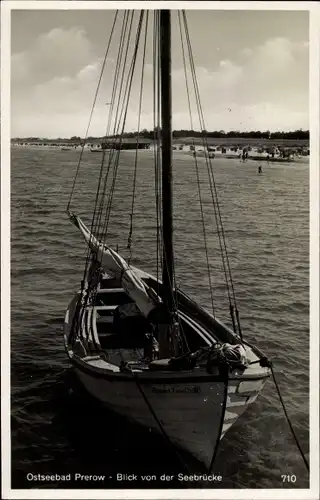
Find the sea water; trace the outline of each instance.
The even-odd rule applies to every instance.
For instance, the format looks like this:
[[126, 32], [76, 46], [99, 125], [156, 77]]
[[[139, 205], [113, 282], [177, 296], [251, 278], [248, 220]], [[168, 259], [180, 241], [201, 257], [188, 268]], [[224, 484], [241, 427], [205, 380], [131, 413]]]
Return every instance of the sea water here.
[[[178, 478], [186, 474], [176, 456], [161, 438], [137, 430], [90, 399], [76, 384], [63, 346], [62, 327], [65, 310], [82, 277], [87, 253], [81, 234], [71, 225], [65, 212], [80, 152], [20, 147], [12, 149], [11, 172], [11, 277], [12, 487], [17, 488], [119, 488], [200, 487], [195, 480], [183, 485]], [[257, 162], [214, 159], [213, 165], [231, 268], [244, 338], [256, 345], [273, 361], [278, 382], [289, 414], [304, 452], [308, 454], [309, 322], [308, 274], [309, 266], [308, 163], [264, 164], [259, 176]], [[223, 479], [206, 484], [211, 488], [308, 488], [308, 475], [291, 435], [271, 379], [256, 401], [227, 433], [221, 443], [212, 474]], [[194, 159], [190, 154], [174, 152], [175, 265], [178, 285], [210, 311], [212, 307], [208, 286], [208, 275]], [[154, 170], [152, 152], [139, 152], [132, 235], [132, 263], [156, 274]], [[229, 324], [227, 295], [205, 161], [202, 157], [198, 162], [215, 312], [217, 316]], [[135, 156], [133, 152], [122, 152], [109, 228], [110, 243], [119, 245], [119, 252], [128, 258], [127, 243], [129, 233]], [[85, 151], [70, 208], [90, 223], [102, 156]], [[70, 481], [33, 482], [28, 480], [29, 474], [71, 477]], [[104, 481], [75, 481], [76, 475], [104, 477]], [[117, 481], [117, 474], [136, 476], [136, 481]], [[285, 481], [282, 476], [295, 477], [295, 481]], [[151, 475], [156, 479], [148, 482], [142, 478]], [[162, 481], [160, 477], [171, 477], [170, 481]]]

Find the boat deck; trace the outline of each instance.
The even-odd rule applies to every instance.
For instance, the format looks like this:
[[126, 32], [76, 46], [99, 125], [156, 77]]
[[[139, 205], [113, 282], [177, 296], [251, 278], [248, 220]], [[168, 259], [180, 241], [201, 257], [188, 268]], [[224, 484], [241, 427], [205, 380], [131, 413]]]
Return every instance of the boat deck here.
[[[119, 280], [111, 278], [104, 278], [101, 282], [100, 286], [90, 303], [84, 307], [80, 316], [81, 321], [78, 327], [78, 334], [71, 350], [80, 358], [92, 366], [118, 371], [123, 362], [140, 363], [147, 357], [146, 350], [146, 333], [152, 333], [152, 327], [145, 317], [139, 313], [133, 316], [129, 316], [121, 319], [121, 329], [117, 320], [118, 307], [134, 303], [122, 287]], [[214, 342], [236, 344], [240, 343], [238, 337], [224, 325], [214, 318], [181, 292], [178, 292], [178, 313], [180, 329], [182, 335], [184, 351], [195, 352], [201, 347], [211, 346]], [[258, 357], [251, 347], [244, 344], [247, 356], [252, 361], [256, 362]], [[152, 278], [145, 276], [144, 278], [149, 285], [156, 289], [157, 285]], [[161, 297], [161, 288], [156, 290]], [[147, 365], [141, 369], [149, 369]]]
[[[115, 316], [118, 307], [127, 304], [133, 304], [132, 300], [125, 291], [118, 280], [110, 278], [103, 279], [92, 304], [88, 305], [84, 308], [79, 329], [79, 337], [78, 348], [83, 352], [89, 353], [104, 354], [110, 362], [119, 365], [124, 361], [137, 361], [143, 359], [147, 333], [152, 333], [152, 329], [146, 318], [141, 315], [132, 316], [122, 321], [121, 331], [115, 326]], [[188, 349], [193, 350], [198, 349], [200, 345], [206, 346], [212, 342], [212, 338], [208, 341], [208, 331], [186, 315], [183, 311], [179, 311], [179, 318], [180, 326], [185, 338], [188, 338]]]

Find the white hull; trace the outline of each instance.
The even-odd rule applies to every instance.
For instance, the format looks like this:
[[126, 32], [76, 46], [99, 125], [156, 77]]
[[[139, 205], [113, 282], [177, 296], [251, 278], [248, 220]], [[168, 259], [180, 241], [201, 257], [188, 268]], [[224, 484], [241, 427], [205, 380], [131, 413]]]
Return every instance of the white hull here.
[[[228, 387], [228, 394], [226, 408], [224, 408], [224, 400], [225, 388], [223, 382], [215, 382], [160, 384], [141, 384], [142, 390], [153, 409], [166, 434], [174, 444], [190, 453], [209, 468], [210, 463], [217, 443], [256, 397], [263, 384], [259, 380], [250, 382], [257, 390], [251, 391], [251, 398], [248, 393], [240, 395], [235, 393], [241, 381], [230, 381]], [[106, 406], [132, 421], [156, 432], [161, 433], [159, 426], [146, 403], [136, 382], [112, 382], [102, 378], [96, 378], [76, 367], [77, 376], [90, 394]], [[221, 419], [224, 413], [223, 425], [221, 429]]]
[[[219, 372], [210, 376], [204, 367], [198, 367], [191, 371], [135, 372], [124, 373], [106, 358], [97, 353], [93, 356], [81, 349], [81, 338], [77, 340], [74, 346], [69, 345], [68, 338], [71, 328], [78, 296], [77, 294], [70, 304], [65, 317], [65, 345], [68, 355], [74, 366], [77, 375], [82, 384], [90, 394], [104, 405], [131, 421], [148, 429], [167, 436], [174, 445], [187, 451], [206, 466], [210, 466], [217, 444], [245, 410], [256, 398], [269, 376], [269, 370], [258, 363], [259, 359], [249, 346], [246, 346], [246, 353], [254, 363], [243, 370], [234, 369], [228, 376], [227, 386]], [[86, 320], [90, 327], [91, 315]], [[181, 312], [181, 318], [186, 317]]]

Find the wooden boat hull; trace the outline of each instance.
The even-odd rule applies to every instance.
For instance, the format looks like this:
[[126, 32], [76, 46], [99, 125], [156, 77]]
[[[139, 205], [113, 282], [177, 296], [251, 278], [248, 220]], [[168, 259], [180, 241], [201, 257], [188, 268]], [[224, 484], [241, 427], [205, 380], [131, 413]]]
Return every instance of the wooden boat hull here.
[[[241, 381], [229, 382], [227, 389], [223, 381], [202, 383], [147, 384], [140, 384], [143, 392], [148, 400], [168, 437], [177, 447], [187, 451], [208, 468], [217, 444], [245, 410], [249, 404], [253, 402], [264, 384], [265, 380], [261, 381], [254, 381], [250, 395], [237, 393]], [[145, 401], [135, 381], [127, 382], [111, 382], [102, 378], [98, 380], [91, 375], [76, 367], [76, 374], [87, 391], [104, 405], [131, 421], [160, 434], [163, 433]]]
[[208, 468], [217, 444], [245, 410], [256, 398], [269, 376], [269, 371], [255, 363], [243, 373], [235, 370], [227, 380], [219, 374], [212, 375], [200, 367], [192, 371], [134, 373], [112, 372], [110, 363], [98, 355], [86, 356], [77, 355], [78, 348], [72, 349], [68, 343], [68, 338], [79, 294], [75, 295], [66, 313], [64, 329], [65, 346], [78, 378], [88, 392], [105, 406], [121, 415], [130, 421], [161, 434], [165, 433], [174, 445], [188, 452]]
[[[162, 385], [142, 384], [141, 388], [153, 409], [165, 432], [172, 442], [179, 447], [188, 451], [199, 460], [209, 465], [215, 445], [219, 439], [224, 397], [224, 383], [201, 384], [201, 388], [194, 384], [170, 384]], [[146, 403], [135, 381], [114, 383], [101, 378], [98, 382], [89, 375], [76, 368], [77, 374], [80, 380], [89, 393], [95, 397], [107, 407], [117, 412], [129, 420], [155, 432], [160, 433], [162, 432], [158, 424]]]

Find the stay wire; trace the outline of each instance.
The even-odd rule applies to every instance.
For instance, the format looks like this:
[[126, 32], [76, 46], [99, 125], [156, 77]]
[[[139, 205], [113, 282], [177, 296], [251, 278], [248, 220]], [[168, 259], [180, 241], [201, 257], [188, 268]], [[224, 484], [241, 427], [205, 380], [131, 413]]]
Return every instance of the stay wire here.
[[[124, 87], [123, 82], [125, 81], [126, 65], [127, 62], [132, 32], [133, 18], [134, 20], [135, 11], [131, 11], [131, 16], [129, 28], [127, 38], [125, 51], [124, 58], [121, 75], [118, 97], [114, 120], [114, 125], [112, 135], [117, 139], [119, 138], [118, 136], [121, 123], [121, 119], [125, 102], [128, 85], [129, 77], [131, 69], [130, 66], [127, 75], [127, 82]], [[120, 136], [120, 142], [122, 138]]]
[[283, 400], [280, 389], [277, 382], [274, 370], [272, 364], [270, 364], [271, 365], [270, 367], [272, 375], [273, 380], [276, 388], [279, 399], [281, 404], [288, 424], [290, 428], [291, 432], [304, 463], [307, 470], [309, 473], [310, 468], [298, 439], [296, 434], [285, 406], [284, 400]]
[[[128, 79], [123, 98], [124, 100], [120, 114], [119, 122], [118, 127], [115, 121], [115, 129], [120, 127], [120, 121], [123, 115], [123, 109], [125, 109], [125, 114], [123, 118], [123, 125], [121, 134], [123, 134], [130, 95], [135, 64], [140, 36], [144, 13], [144, 11], [141, 11], [140, 19], [137, 32], [135, 51], [134, 54], [130, 69], [127, 76]], [[103, 231], [102, 238], [102, 243], [105, 242], [111, 209], [112, 201], [114, 192], [118, 169], [120, 152], [121, 149], [122, 135], [121, 138], [113, 170], [113, 179], [111, 187], [108, 201], [107, 206], [105, 230]], [[128, 35], [127, 44], [124, 62], [124, 66], [122, 74], [121, 85], [123, 84], [123, 80], [125, 72], [125, 65], [127, 60], [128, 50], [130, 43], [131, 34], [134, 11], [132, 11], [130, 26]], [[97, 293], [97, 285], [94, 292]], [[126, 100], [126, 108], [125, 105], [125, 98]], [[120, 94], [119, 97], [120, 100]]]
[[[114, 120], [114, 126], [112, 134], [114, 137], [119, 126], [117, 123], [119, 113], [119, 109], [122, 96], [123, 83], [125, 74], [126, 65], [130, 43], [131, 34], [134, 15], [134, 11], [125, 11], [124, 24], [121, 36], [121, 42], [117, 60], [116, 71], [116, 79], [115, 77], [112, 93], [112, 108], [110, 111], [107, 129], [107, 135], [110, 134], [112, 115], [115, 105], [116, 97], [118, 88], [120, 89], [118, 94]], [[112, 149], [109, 155], [108, 167], [106, 173], [101, 201], [101, 210], [99, 220], [99, 224], [100, 226], [105, 201], [105, 197], [109, 175], [113, 163], [113, 171], [114, 177], [119, 159], [119, 151], [115, 151]], [[99, 239], [104, 240], [105, 223], [99, 231]], [[107, 214], [109, 210], [110, 196], [110, 192], [107, 202]], [[112, 187], [115, 183], [114, 178], [110, 188], [111, 192]], [[128, 29], [129, 16], [131, 15], [129, 27]]]
[[156, 234], [157, 256], [157, 282], [159, 285], [159, 268], [162, 269], [162, 262], [160, 256], [162, 251], [161, 242], [161, 218], [160, 201], [161, 197], [160, 166], [160, 60], [159, 55], [160, 33], [160, 19], [159, 12], [157, 9], [154, 13], [154, 23], [153, 58], [153, 97], [154, 134], [154, 163], [155, 185], [156, 213]]
[[[161, 432], [171, 446], [174, 446], [168, 435], [165, 430], [161, 422], [158, 418], [155, 411], [147, 397], [142, 387], [138, 377], [131, 368], [131, 373], [142, 396], [145, 402], [157, 424]], [[187, 465], [184, 461], [179, 452], [174, 448], [177, 456], [186, 470], [190, 473], [190, 471]], [[144, 67], [144, 62], [146, 43], [147, 29], [146, 25], [145, 40], [144, 52], [143, 61], [143, 65]], [[156, 51], [155, 48], [157, 41], [155, 41], [154, 50], [154, 55]], [[157, 178], [157, 168], [156, 167], [155, 175], [156, 180]], [[139, 110], [141, 109], [141, 99], [140, 101]], [[155, 24], [158, 20], [155, 16]], [[157, 167], [157, 162], [155, 160], [155, 166]], [[153, 75], [155, 76], [154, 80], [156, 80], [157, 75]], [[157, 126], [157, 131], [158, 133], [159, 128]], [[158, 210], [157, 215], [158, 217]], [[141, 98], [141, 93], [140, 96]]]
[[75, 176], [69, 200], [67, 207], [67, 212], [69, 212], [70, 207], [75, 187], [77, 178], [79, 171], [85, 145], [85, 142], [88, 136], [89, 131], [95, 106], [103, 75], [107, 58], [109, 51], [113, 35], [114, 30], [118, 15], [119, 11], [117, 10], [115, 14], [113, 23], [105, 55], [103, 62], [97, 87], [95, 94], [94, 99], [89, 118], [89, 122], [86, 131], [84, 140], [82, 146]]
[[[214, 206], [216, 205], [218, 216], [219, 224], [217, 222], [217, 229], [219, 235], [219, 226], [221, 233], [224, 251], [221, 251], [224, 270], [225, 266], [223, 254], [225, 257], [227, 265], [228, 275], [225, 272], [228, 295], [230, 299], [228, 280], [227, 276], [229, 276], [230, 283], [233, 296], [234, 308], [230, 301], [230, 311], [233, 324], [235, 325], [233, 310], [235, 308], [238, 326], [240, 340], [242, 340], [242, 333], [240, 323], [239, 313], [237, 307], [235, 295], [229, 260], [225, 238], [224, 231], [218, 198], [214, 176], [211, 161], [207, 154], [205, 157], [208, 170], [210, 166], [212, 179], [210, 181], [210, 175], [209, 173], [210, 188], [213, 185], [215, 196], [215, 200], [212, 192]], [[198, 85], [191, 43], [187, 23], [186, 12], [183, 11], [184, 24], [189, 55], [194, 84], [196, 98], [200, 121], [203, 132], [205, 131], [205, 126]], [[219, 237], [219, 242], [220, 241], [220, 234]], [[234, 329], [236, 333], [235, 327]]]
[[[211, 192], [215, 217], [218, 236], [223, 266], [226, 283], [227, 287], [227, 291], [229, 300], [229, 303], [231, 303], [231, 297], [229, 287], [229, 282], [227, 273], [227, 269], [225, 263], [225, 259], [222, 240], [222, 236], [220, 228], [218, 212], [217, 210], [215, 197], [213, 191], [212, 182], [209, 169], [208, 170], [208, 176]], [[197, 94], [196, 86], [197, 84], [195, 80], [195, 69], [192, 64], [192, 54], [190, 54], [190, 48], [188, 45], [189, 53], [190, 67], [194, 86], [196, 102], [197, 106], [200, 123], [200, 127], [202, 127], [200, 110], [199, 103], [199, 97]], [[195, 143], [193, 139], [194, 157], [196, 161]], [[185, 30], [186, 32], [186, 25]]]
[[[98, 216], [96, 217], [97, 209], [98, 202], [99, 198], [101, 183], [103, 173], [105, 153], [103, 151], [103, 156], [100, 168], [100, 171], [98, 180], [98, 184], [96, 194], [96, 198], [95, 202], [93, 215], [91, 223], [91, 234], [93, 234], [95, 222], [96, 219], [98, 220], [99, 216], [99, 212], [100, 210], [98, 208]], [[121, 52], [121, 44], [122, 40], [123, 32], [126, 26], [127, 20], [127, 13], [125, 10], [123, 21], [121, 34], [120, 39], [120, 44], [119, 55]], [[86, 275], [89, 256], [90, 256], [90, 244], [88, 248], [87, 262], [85, 270], [85, 275]]]
[[[124, 21], [121, 33], [120, 40], [120, 46], [116, 63], [115, 73], [115, 77], [113, 80], [112, 96], [111, 99], [110, 112], [107, 124], [106, 131], [106, 136], [111, 135], [111, 131], [112, 117], [115, 106], [117, 93], [119, 88], [118, 102], [120, 98], [121, 87], [118, 84], [119, 77], [121, 68], [122, 60], [124, 53], [125, 41], [127, 34], [127, 28], [129, 20], [129, 11], [125, 11]], [[132, 16], [131, 18], [130, 26], [132, 25]], [[125, 65], [126, 58], [123, 64]], [[130, 27], [129, 31], [130, 33]], [[115, 119], [116, 122], [116, 116]]]
[[[81, 313], [77, 315], [78, 319], [78, 323], [77, 328], [79, 328], [79, 323], [82, 324], [83, 318], [90, 297], [92, 300], [96, 294], [92, 287], [90, 282], [88, 282], [87, 287], [87, 292], [83, 298], [83, 287], [85, 286], [85, 282], [88, 270], [89, 262], [92, 254], [89, 241], [87, 252], [87, 254], [82, 283], [82, 291], [78, 305], [81, 310], [78, 312]], [[103, 158], [101, 164], [97, 190], [96, 194], [96, 198], [92, 220], [91, 225], [91, 234], [90, 239], [93, 235], [93, 229], [100, 189], [102, 176], [104, 165], [104, 161], [105, 153], [103, 153]], [[121, 41], [126, 29], [128, 16], [128, 11], [125, 11], [124, 13], [122, 29], [121, 34]], [[119, 55], [122, 51], [120, 43]]]
[[[128, 56], [128, 52], [130, 44], [133, 20], [134, 16], [134, 11], [131, 11], [131, 18], [128, 33], [126, 33], [126, 27], [123, 37], [123, 43], [122, 48], [124, 52], [124, 58], [122, 62], [123, 53], [120, 55], [117, 78], [120, 82], [115, 87], [115, 93], [118, 86], [120, 90], [118, 94], [112, 136], [117, 139], [116, 135], [120, 128], [121, 114], [121, 109], [123, 108], [126, 97], [127, 84], [123, 93], [122, 92], [122, 88], [124, 87], [125, 73]], [[119, 147], [110, 152], [109, 159], [108, 175], [105, 179], [103, 195], [103, 205], [101, 209], [101, 215], [100, 220], [101, 220], [105, 199], [106, 197], [107, 183], [111, 169], [113, 174], [113, 176], [109, 190], [109, 194], [107, 197], [107, 201], [105, 215], [105, 221], [101, 228], [99, 238], [101, 241], [105, 241], [107, 233], [109, 220], [111, 209], [113, 196], [120, 157], [120, 151], [122, 142], [122, 138], [120, 138], [120, 142], [114, 141]], [[128, 79], [131, 68], [130, 68], [126, 79]], [[123, 99], [122, 105], [120, 106], [121, 99]], [[121, 71], [121, 77], [120, 74], [120, 69]], [[120, 111], [120, 117], [119, 114], [119, 109]]]
[[[189, 345], [182, 326], [181, 319], [179, 313], [178, 303], [177, 292], [176, 279], [175, 268], [174, 259], [172, 263], [173, 275], [173, 279], [171, 280], [168, 276], [170, 291], [171, 289], [171, 296], [173, 304], [174, 310], [179, 327], [179, 333], [180, 331], [182, 337], [185, 342], [187, 349], [189, 349]], [[165, 246], [163, 245], [164, 267], [165, 269], [167, 266], [167, 256], [165, 250]]]
[[[91, 225], [91, 235], [93, 235], [95, 224], [97, 227], [97, 223], [99, 219], [100, 207], [97, 211], [99, 196], [101, 187], [102, 176], [105, 163], [105, 152], [103, 152], [103, 156], [101, 164], [97, 190], [96, 193], [96, 197]], [[125, 11], [123, 19], [123, 23], [122, 28], [120, 39], [122, 43], [122, 39], [125, 35], [128, 19], [128, 11]], [[85, 274], [86, 276], [89, 261], [90, 259], [90, 245], [89, 243], [87, 259], [85, 270]], [[120, 43], [119, 53], [122, 54], [122, 47]], [[90, 289], [90, 283], [89, 286]], [[108, 173], [108, 168], [107, 171]]]
[[208, 473], [211, 474], [216, 458], [218, 453], [219, 447], [221, 441], [221, 437], [223, 430], [223, 428], [225, 417], [227, 405], [228, 392], [229, 378], [227, 374], [226, 375], [224, 379], [224, 398], [222, 408], [222, 412], [220, 422], [219, 435], [218, 433], [219, 437], [216, 441], [216, 442], [210, 462], [208, 469]]
[[[155, 31], [153, 49], [154, 65], [154, 138], [156, 146], [154, 154], [155, 170], [155, 184], [156, 204], [157, 226], [157, 282], [159, 285], [159, 262], [163, 263], [161, 268], [165, 269], [168, 267], [167, 262], [167, 257], [163, 240], [163, 233], [161, 221], [160, 201], [159, 200], [161, 196], [160, 143], [160, 63], [159, 59], [160, 33], [160, 19], [159, 12], [154, 12], [154, 19]], [[169, 282], [171, 292], [171, 296], [175, 314], [177, 320], [179, 325], [179, 330], [187, 348], [188, 348], [188, 343], [184, 333], [178, 311], [178, 305], [176, 279], [175, 267], [175, 263], [173, 259], [172, 265], [173, 275]], [[160, 259], [160, 251], [163, 256], [163, 260]], [[158, 126], [155, 126], [156, 121]]]
[[[124, 20], [120, 38], [120, 47], [116, 63], [115, 76], [113, 80], [113, 84], [111, 102], [110, 110], [106, 130], [106, 137], [110, 137], [112, 117], [115, 106], [117, 90], [119, 87], [121, 90], [123, 79], [124, 71], [123, 69], [120, 85], [119, 84], [120, 73], [125, 49], [125, 44], [126, 36], [128, 36], [127, 46], [129, 44], [132, 22], [132, 14], [129, 30], [127, 35], [127, 29], [129, 18], [129, 11], [125, 11]], [[109, 176], [112, 166], [117, 160], [117, 154], [113, 147], [109, 152], [108, 161], [101, 198], [99, 210], [99, 217], [97, 221], [97, 225], [99, 229], [98, 238], [101, 242], [103, 238], [103, 224], [101, 224], [103, 211], [105, 204], [107, 188]], [[126, 55], [123, 64], [125, 68], [126, 60]], [[118, 101], [121, 97], [119, 90]], [[105, 156], [102, 161], [105, 163]]]
[[[121, 30], [119, 47], [115, 69], [113, 81], [113, 86], [111, 95], [111, 99], [108, 116], [108, 119], [105, 133], [105, 137], [109, 137], [112, 119], [113, 112], [115, 104], [116, 91], [117, 91], [122, 58], [123, 56], [124, 46], [129, 16], [129, 11], [124, 11], [123, 21]], [[114, 155], [114, 150], [113, 150], [109, 151], [108, 162], [104, 179], [103, 189], [101, 194], [100, 201], [99, 211], [96, 222], [97, 237], [100, 241], [101, 221], [102, 216], [108, 179]], [[106, 153], [107, 152], [103, 151], [102, 166], [104, 166], [106, 162]]]
[[[208, 276], [212, 309], [213, 315], [215, 318], [215, 313], [213, 293], [211, 276], [211, 272], [209, 258], [206, 231], [202, 199], [201, 193], [201, 189], [198, 164], [198, 163], [195, 157], [196, 173], [198, 190], [200, 209], [203, 229], [203, 233], [206, 259]], [[190, 95], [189, 91], [187, 70], [183, 38], [181, 22], [181, 15], [178, 10], [178, 15], [180, 34], [182, 51], [184, 70], [185, 76], [187, 97], [191, 129], [193, 131], [193, 122], [191, 108]]]
[[[198, 84], [196, 75], [193, 55], [189, 32], [187, 24], [186, 12], [183, 11], [185, 21], [185, 25], [187, 41], [189, 49], [190, 56], [190, 60], [193, 68], [196, 93], [199, 105], [200, 115], [202, 123], [202, 127], [204, 134], [203, 138], [207, 147], [208, 147], [207, 136], [206, 138], [205, 131], [206, 129], [203, 115], [203, 111], [201, 103]], [[218, 198], [214, 176], [213, 172], [212, 163], [206, 154], [206, 161], [210, 164], [214, 188], [215, 190], [216, 200], [221, 228], [221, 230], [225, 251], [226, 256], [230, 282], [232, 289], [234, 301], [236, 307], [236, 301], [231, 272], [226, 243], [225, 238], [224, 231]]]
[[[156, 64], [157, 58], [158, 22], [157, 13], [159, 12], [155, 9], [153, 17], [153, 84], [153, 132], [154, 146], [153, 150], [154, 158], [154, 166], [155, 198], [156, 220], [156, 270], [157, 286], [159, 283], [159, 209], [158, 186], [158, 164], [157, 160], [158, 154], [158, 139], [156, 135], [157, 130], [156, 127], [156, 116], [157, 79], [157, 68]], [[157, 291], [159, 293], [159, 285]]]
[[114, 177], [110, 192], [109, 205], [109, 209], [106, 215], [106, 221], [104, 231], [104, 241], [105, 241], [108, 228], [109, 220], [111, 212], [112, 201], [114, 192], [118, 169], [121, 148], [124, 130], [126, 122], [127, 115], [130, 97], [131, 96], [132, 84], [135, 68], [141, 33], [142, 25], [144, 17], [145, 12], [143, 9], [140, 14], [139, 22], [136, 36], [134, 52], [128, 76], [126, 88], [126, 102], [124, 102], [123, 107], [121, 114], [122, 124], [122, 129], [120, 133], [120, 138], [118, 154], [117, 159], [118, 160], [114, 170]]
[[[113, 111], [115, 104], [115, 100], [116, 90], [118, 86], [118, 83], [124, 47], [127, 23], [128, 23], [129, 13], [125, 11], [124, 21], [120, 38], [120, 48], [118, 54], [113, 82], [113, 86], [112, 93], [110, 111], [109, 109], [108, 123], [106, 129], [106, 137], [110, 136], [110, 131]], [[99, 211], [96, 223], [97, 231], [97, 237], [100, 241], [102, 237], [102, 225], [101, 223], [102, 215], [105, 203], [106, 194], [109, 175], [111, 168], [115, 155], [115, 150], [112, 148], [109, 152], [108, 158], [108, 162], [106, 162], [106, 154], [104, 150], [102, 161], [103, 165], [107, 164], [101, 196], [100, 202]]]
[[119, 348], [118, 352], [122, 361], [122, 364], [127, 366], [136, 385], [151, 414], [158, 426], [160, 431], [168, 443], [173, 449], [175, 453], [182, 465], [189, 474], [192, 474], [188, 466], [177, 449], [165, 430], [165, 429], [157, 415], [144, 390], [137, 374], [133, 370], [125, 361], [120, 348]]
[[182, 465], [189, 474], [192, 474], [190, 469], [184, 460], [165, 430], [165, 429], [157, 415], [153, 407], [145, 393], [140, 382], [139, 378], [134, 371], [130, 368], [130, 371], [142, 396], [142, 397], [159, 428], [164, 437], [167, 441], [170, 446], [173, 447], [175, 453]]
[[144, 75], [145, 65], [146, 49], [147, 41], [148, 27], [149, 11], [147, 11], [146, 16], [145, 31], [143, 52], [142, 59], [141, 79], [140, 86], [140, 92], [138, 114], [138, 123], [137, 143], [135, 157], [134, 172], [133, 181], [132, 196], [132, 200], [130, 218], [130, 224], [128, 240], [127, 248], [130, 252], [130, 256], [128, 262], [129, 266], [132, 256], [132, 252], [131, 248], [133, 228], [133, 221], [135, 201], [136, 183], [137, 176], [138, 158], [138, 149], [140, 132], [141, 114], [143, 94]]

